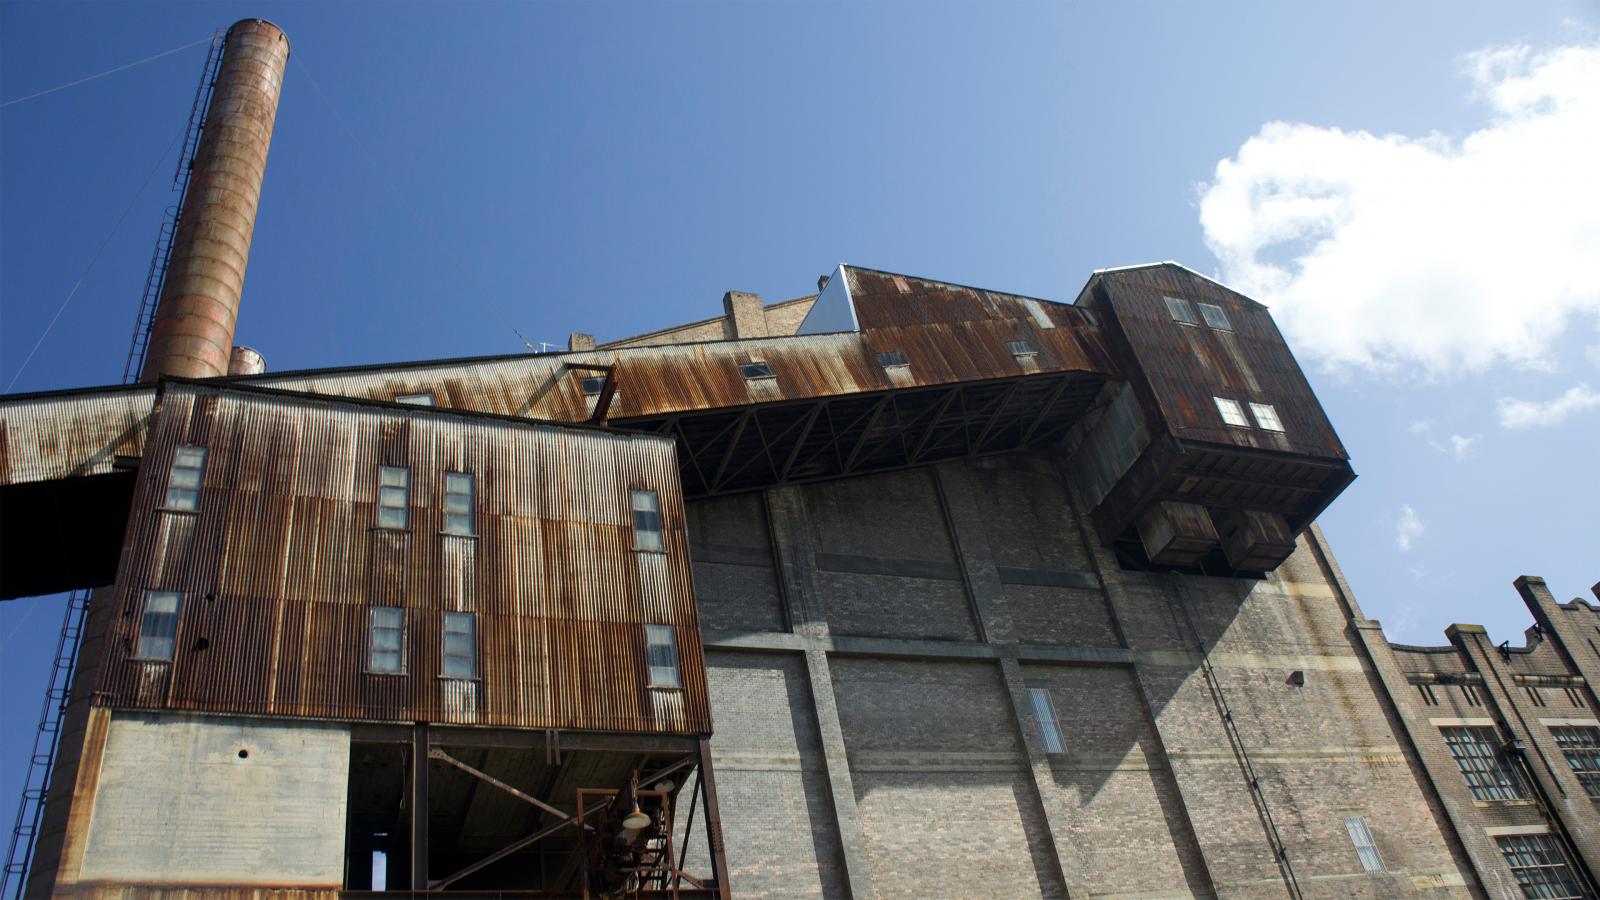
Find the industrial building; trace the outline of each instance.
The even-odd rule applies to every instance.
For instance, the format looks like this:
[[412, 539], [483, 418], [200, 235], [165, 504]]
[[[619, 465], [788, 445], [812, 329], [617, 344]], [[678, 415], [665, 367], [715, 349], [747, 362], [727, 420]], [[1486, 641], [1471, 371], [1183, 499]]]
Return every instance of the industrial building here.
[[1344, 448], [1265, 306], [1173, 262], [1098, 271], [1065, 303], [841, 264], [802, 297], [777, 303], [729, 291], [719, 317], [605, 343], [574, 333], [566, 351], [273, 373], [233, 333], [288, 42], [270, 22], [244, 20], [217, 45], [215, 88], [200, 112], [192, 178], [130, 365], [129, 384], [0, 397], [0, 598], [72, 591], [39, 791], [20, 817], [6, 884], [23, 896], [329, 898], [393, 893], [504, 897], [1596, 897], [1600, 782], [1600, 609], [1555, 602], [1539, 578], [1516, 582], [1538, 624], [1520, 649], [1454, 625], [1447, 648], [1392, 646], [1361, 612], [1314, 520], [1356, 476]]

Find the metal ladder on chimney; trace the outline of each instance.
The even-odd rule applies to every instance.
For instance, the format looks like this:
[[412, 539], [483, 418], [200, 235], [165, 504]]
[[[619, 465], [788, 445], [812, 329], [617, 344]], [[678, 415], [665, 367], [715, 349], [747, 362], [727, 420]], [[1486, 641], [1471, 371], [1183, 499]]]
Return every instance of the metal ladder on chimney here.
[[146, 282], [137, 312], [130, 349], [125, 366], [122, 380], [124, 384], [132, 383], [139, 378], [143, 368], [155, 312], [167, 276], [173, 243], [186, 197], [194, 160], [212, 97], [225, 40], [225, 33], [219, 29], [213, 36], [207, 58], [192, 106], [171, 189], [178, 194], [176, 203], [165, 209], [147, 274]]
[[4, 868], [0, 880], [0, 896], [22, 897], [52, 775], [64, 714], [70, 700], [79, 647], [91, 592], [82, 588], [69, 594], [52, 667]]
[[1171, 582], [1177, 597], [1177, 604], [1200, 658], [1200, 668], [1219, 713], [1232, 749], [1243, 773], [1289, 895], [1296, 900], [1303, 898], [1286, 846], [1278, 830], [1267, 799], [1248, 753], [1220, 680], [1209, 661], [1209, 652], [1190, 611], [1187, 594], [1182, 585], [1180, 574], [1172, 573]]

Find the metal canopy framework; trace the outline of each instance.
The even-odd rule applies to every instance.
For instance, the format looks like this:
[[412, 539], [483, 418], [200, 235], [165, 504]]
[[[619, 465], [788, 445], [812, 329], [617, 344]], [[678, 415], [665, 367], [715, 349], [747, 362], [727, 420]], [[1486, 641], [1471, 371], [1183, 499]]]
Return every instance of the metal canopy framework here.
[[1024, 376], [707, 411], [689, 411], [665, 416], [613, 421], [616, 426], [673, 435], [678, 440], [680, 473], [685, 496], [708, 496], [757, 489], [774, 484], [816, 481], [1053, 445], [1086, 413], [1106, 379], [1093, 373], [1067, 372]]

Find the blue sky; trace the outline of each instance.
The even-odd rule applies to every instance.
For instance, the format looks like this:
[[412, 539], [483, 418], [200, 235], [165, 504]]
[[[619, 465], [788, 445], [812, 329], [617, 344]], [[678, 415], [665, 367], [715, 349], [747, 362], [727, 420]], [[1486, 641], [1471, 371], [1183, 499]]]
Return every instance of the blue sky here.
[[[0, 3], [0, 104], [188, 43], [247, 15], [273, 19], [293, 44], [239, 323], [239, 341], [261, 349], [273, 370], [520, 351], [508, 322], [537, 344], [586, 330], [606, 339], [718, 313], [725, 290], [756, 291], [769, 301], [801, 296], [840, 261], [1069, 301], [1095, 268], [1171, 258], [1240, 287], [1273, 307], [1361, 473], [1321, 521], [1360, 603], [1399, 642], [1442, 643], [1446, 624], [1468, 620], [1518, 644], [1529, 619], [1509, 584], [1519, 574], [1543, 574], [1562, 600], [1600, 580], [1600, 482], [1592, 462], [1600, 430], [1600, 186], [1590, 158], [1600, 142], [1600, 7], [1594, 3], [1090, 4], [91, 4]], [[0, 108], [0, 384], [22, 392], [118, 380], [174, 162], [162, 154], [185, 123], [204, 52], [199, 46], [72, 88]], [[14, 802], [61, 608], [50, 599], [0, 603], [0, 805]], [[19, 368], [81, 275], [83, 282], [19, 376]]]

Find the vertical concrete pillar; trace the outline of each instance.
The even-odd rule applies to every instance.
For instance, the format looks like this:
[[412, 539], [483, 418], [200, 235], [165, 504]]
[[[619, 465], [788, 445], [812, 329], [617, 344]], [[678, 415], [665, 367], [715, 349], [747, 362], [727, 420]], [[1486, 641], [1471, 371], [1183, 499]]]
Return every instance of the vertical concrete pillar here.
[[[867, 898], [876, 896], [836, 701], [828, 657], [824, 650], [814, 648], [805, 650], [808, 685], [818, 729], [848, 887], [853, 897]], [[764, 497], [787, 618], [794, 632], [824, 644], [830, 636], [816, 581], [811, 534], [806, 519], [802, 489], [794, 486], [767, 489]]]

